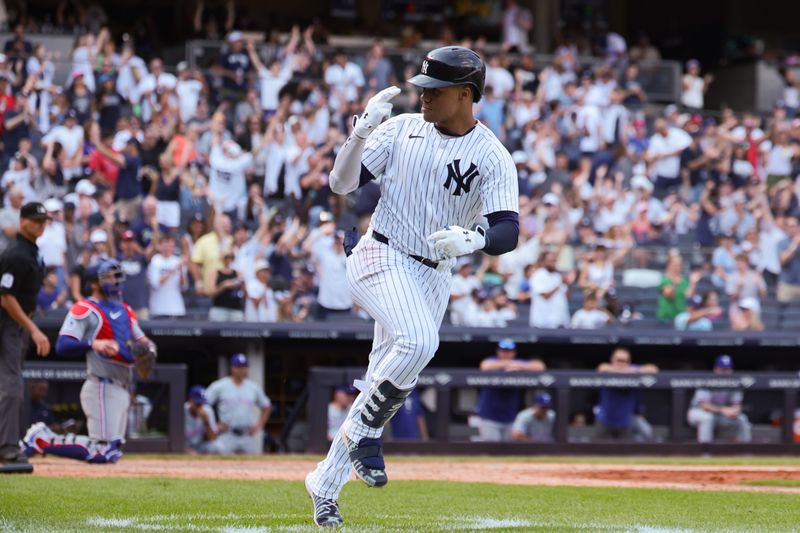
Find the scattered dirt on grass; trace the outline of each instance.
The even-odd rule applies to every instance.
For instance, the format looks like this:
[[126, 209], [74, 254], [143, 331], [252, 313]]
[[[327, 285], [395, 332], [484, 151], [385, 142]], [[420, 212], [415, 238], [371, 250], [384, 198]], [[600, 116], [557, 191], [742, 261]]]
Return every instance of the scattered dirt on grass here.
[[[514, 484], [583, 486], [769, 492], [800, 494], [800, 486], [755, 486], [740, 484], [748, 481], [769, 479], [800, 480], [800, 466], [694, 465], [569, 464], [496, 461], [457, 462], [446, 468], [429, 461], [417, 462], [407, 459], [393, 463], [389, 456], [387, 472], [392, 480], [438, 480], [472, 482], [476, 481]], [[267, 455], [263, 460], [197, 459], [180, 455], [172, 459], [124, 458], [116, 465], [90, 465], [63, 459], [49, 457], [34, 459], [34, 475], [56, 477], [169, 477], [190, 479], [302, 480], [307, 472], [316, 467], [313, 459], [284, 459], [272, 462]]]

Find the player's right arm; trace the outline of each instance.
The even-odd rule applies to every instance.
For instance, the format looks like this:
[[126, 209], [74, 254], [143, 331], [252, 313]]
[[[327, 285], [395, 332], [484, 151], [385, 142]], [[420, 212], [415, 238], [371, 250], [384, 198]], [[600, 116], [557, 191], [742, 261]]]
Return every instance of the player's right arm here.
[[[381, 91], [370, 99], [362, 115], [355, 119], [353, 132], [342, 147], [337, 156], [330, 174], [330, 188], [335, 194], [345, 195], [354, 191], [362, 184], [371, 179], [369, 175], [375, 176], [378, 165], [361, 164], [362, 162], [372, 158], [369, 152], [385, 150], [386, 141], [381, 138], [367, 140], [370, 134], [378, 128], [383, 120], [391, 114], [392, 104], [388, 101], [399, 93], [400, 89], [396, 87], [390, 87]], [[384, 167], [388, 157], [377, 157], [382, 161]]]
[[89, 350], [93, 350], [102, 355], [113, 356], [119, 349], [117, 342], [111, 339], [105, 340], [94, 339], [94, 332], [97, 328], [97, 318], [92, 314], [91, 309], [80, 301], [72, 306], [59, 332], [55, 347], [57, 355], [71, 357], [85, 355]]

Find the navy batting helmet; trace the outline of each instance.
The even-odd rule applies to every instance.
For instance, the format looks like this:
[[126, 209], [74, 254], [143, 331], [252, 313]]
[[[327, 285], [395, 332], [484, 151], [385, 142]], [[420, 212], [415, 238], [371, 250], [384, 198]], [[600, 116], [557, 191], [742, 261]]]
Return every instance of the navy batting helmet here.
[[422, 63], [419, 74], [407, 80], [412, 84], [424, 88], [438, 88], [457, 85], [468, 84], [473, 88], [473, 101], [478, 102], [483, 94], [485, 79], [485, 66], [479, 55], [470, 49], [458, 46], [448, 46], [436, 49], [428, 53]]

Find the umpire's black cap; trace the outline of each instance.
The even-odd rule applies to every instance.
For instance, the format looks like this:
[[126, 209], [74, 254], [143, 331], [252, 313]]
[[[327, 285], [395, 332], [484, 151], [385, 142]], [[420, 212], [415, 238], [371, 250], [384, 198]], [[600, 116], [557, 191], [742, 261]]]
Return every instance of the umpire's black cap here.
[[478, 103], [484, 91], [485, 77], [486, 68], [484, 63], [478, 54], [470, 49], [458, 46], [449, 46], [436, 49], [428, 53], [422, 63], [419, 73], [408, 80], [411, 84], [424, 88], [437, 88], [465, 84], [473, 86], [473, 100]]
[[20, 212], [20, 218], [24, 219], [41, 220], [47, 220], [51, 218], [43, 204], [38, 202], [29, 202], [21, 207]]

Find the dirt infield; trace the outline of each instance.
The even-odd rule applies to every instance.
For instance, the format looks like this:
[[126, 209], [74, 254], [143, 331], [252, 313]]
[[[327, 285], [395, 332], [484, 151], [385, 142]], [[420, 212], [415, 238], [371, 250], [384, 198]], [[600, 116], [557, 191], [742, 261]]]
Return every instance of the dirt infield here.
[[[505, 462], [501, 460], [495, 461], [458, 462], [447, 468], [429, 460], [417, 461], [407, 458], [394, 462], [390, 458], [387, 470], [391, 480], [433, 480], [504, 483], [516, 484], [658, 488], [792, 493], [800, 495], [800, 486], [753, 486], [740, 483], [757, 480], [800, 480], [800, 466], [666, 465]], [[117, 465], [91, 465], [49, 457], [34, 460], [34, 475], [56, 477], [170, 477], [192, 479], [302, 480], [307, 472], [314, 468], [315, 461], [307, 459], [256, 460], [214, 459], [181, 456], [174, 459], [123, 458]]]

